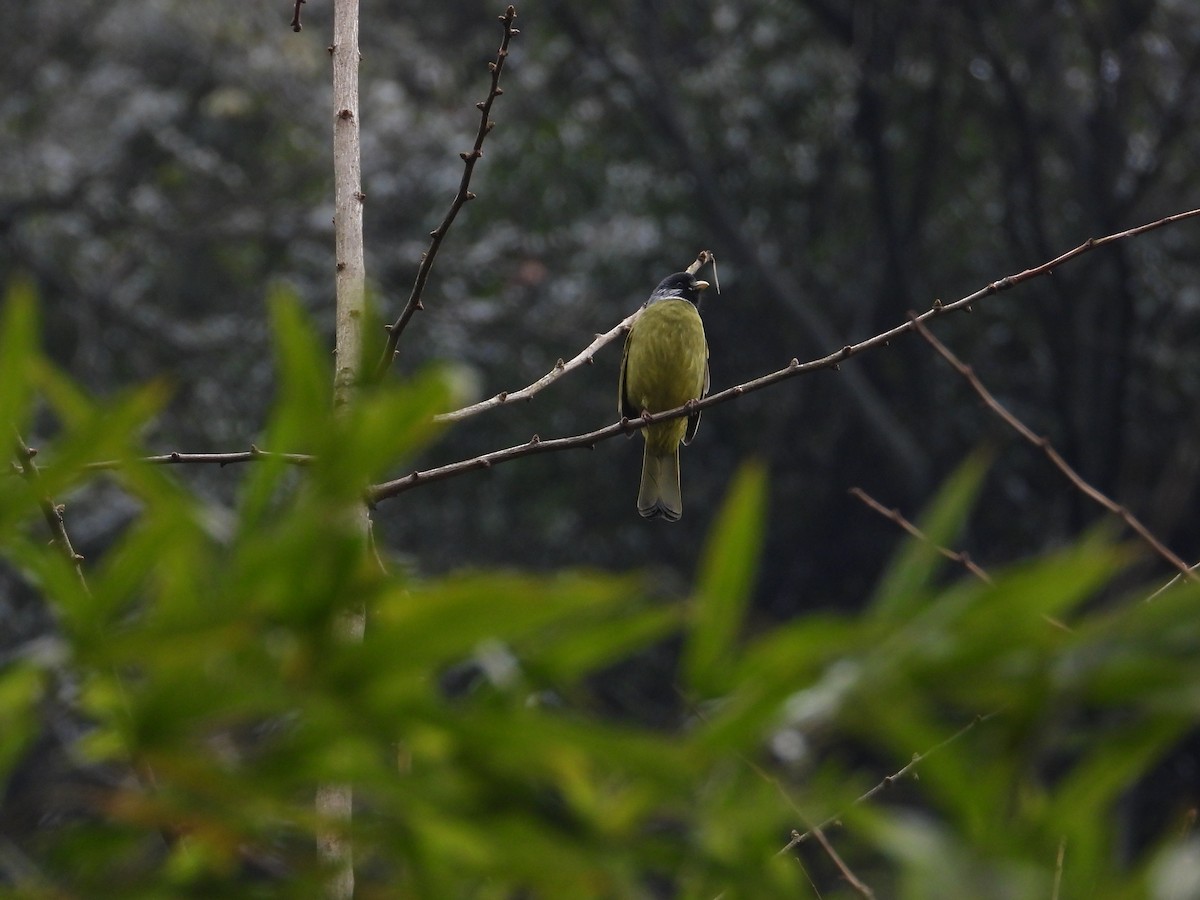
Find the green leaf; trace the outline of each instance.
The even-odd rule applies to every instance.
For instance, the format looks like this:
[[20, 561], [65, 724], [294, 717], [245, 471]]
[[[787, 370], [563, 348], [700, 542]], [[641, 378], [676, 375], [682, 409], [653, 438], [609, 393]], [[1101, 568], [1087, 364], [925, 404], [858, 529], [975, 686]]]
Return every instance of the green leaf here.
[[[62, 426], [62, 430], [38, 457], [39, 463], [45, 463], [40, 479], [39, 490], [56, 498], [79, 483], [95, 476], [88, 464], [108, 460], [129, 460], [142, 453], [137, 436], [161, 409], [168, 397], [167, 384], [161, 381], [152, 381], [121, 392], [109, 399], [97, 400], [48, 362], [39, 360], [33, 366], [37, 385]], [[117, 468], [119, 478], [126, 465]]]
[[830, 663], [852, 652], [859, 632], [852, 621], [821, 615], [809, 615], [780, 627], [750, 642], [733, 667], [729, 696], [707, 720], [703, 728], [697, 731], [697, 739], [710, 748], [724, 747], [730, 749], [745, 743], [749, 735], [763, 736], [767, 729], [779, 725], [782, 705], [792, 701], [803, 691], [813, 698], [817, 706], [827, 706], [823, 698], [837, 691], [820, 685], [812, 690], [814, 681]]
[[9, 772], [37, 732], [39, 726], [37, 705], [43, 694], [44, 680], [43, 673], [30, 664], [17, 664], [0, 672], [0, 795], [7, 782]]
[[364, 385], [358, 393], [352, 406], [336, 418], [333, 431], [317, 449], [320, 458], [314, 468], [315, 476], [334, 494], [344, 494], [346, 485], [354, 486], [355, 494], [370, 481], [380, 480], [388, 470], [425, 447], [444, 429], [434, 421], [434, 415], [447, 410], [457, 399], [451, 370], [447, 367], [432, 366], [399, 384], [391, 381], [376, 385]]
[[692, 690], [703, 696], [713, 696], [725, 690], [729, 682], [743, 615], [752, 595], [765, 530], [766, 475], [762, 465], [748, 462], [741, 467], [711, 530], [701, 559], [699, 579], [692, 602], [691, 626], [684, 649], [683, 670], [686, 682]]
[[35, 297], [32, 286], [25, 280], [15, 280], [9, 287], [0, 319], [0, 440], [6, 451], [2, 458], [8, 459], [14, 437], [13, 430], [22, 431], [27, 416], [30, 391], [30, 361], [37, 354], [38, 334]]
[[664, 605], [641, 609], [629, 609], [627, 604], [599, 616], [578, 617], [547, 629], [546, 633], [528, 642], [531, 646], [520, 648], [522, 658], [543, 676], [558, 684], [566, 684], [592, 673], [598, 668], [632, 655], [654, 641], [661, 640], [679, 628], [682, 616], [677, 607]]
[[429, 670], [470, 656], [482, 641], [513, 642], [552, 627], [569, 627], [573, 618], [593, 619], [623, 606], [636, 588], [629, 578], [569, 573], [545, 578], [493, 572], [454, 576], [402, 590], [394, 589], [380, 599], [365, 644], [365, 653], [382, 653], [392, 660], [388, 673], [398, 675]]
[[330, 375], [331, 363], [337, 364], [328, 347], [323, 344], [294, 294], [279, 287], [268, 298], [272, 319], [272, 331], [275, 341], [277, 394], [268, 435], [272, 443], [271, 450], [288, 450], [301, 452], [313, 449], [313, 444], [324, 431], [332, 412], [332, 385]]
[[1141, 775], [1148, 771], [1194, 724], [1193, 718], [1156, 716], [1133, 722], [1122, 722], [1120, 727], [1095, 731], [1100, 742], [1096, 752], [1085, 754], [1056, 787], [1048, 805], [1047, 816], [1048, 831], [1068, 835], [1073, 857], [1093, 860], [1093, 865], [1101, 864], [1112, 849], [1108, 842], [1111, 832], [1103, 826], [1103, 820]]
[[[322, 436], [330, 435], [333, 425], [331, 366], [333, 356], [321, 343], [294, 293], [280, 286], [267, 298], [272, 317], [276, 370], [276, 393], [262, 448], [271, 453], [313, 453], [318, 451]], [[294, 466], [278, 456], [270, 455], [259, 460], [245, 480], [241, 494], [242, 526], [252, 529], [258, 528], [264, 517], [273, 512], [288, 475], [294, 474]]]
[[[331, 505], [358, 504], [368, 483], [381, 478], [391, 468], [427, 445], [442, 430], [433, 417], [458, 401], [452, 369], [435, 365], [401, 384], [390, 381], [380, 384], [359, 383], [353, 391], [351, 403], [335, 411], [330, 366], [332, 358], [293, 295], [279, 290], [270, 299], [274, 325], [278, 394], [264, 441], [266, 451], [307, 453], [316, 459], [304, 469], [304, 482], [318, 493], [326, 509], [315, 513], [328, 517]], [[243, 521], [257, 528], [263, 516], [279, 513], [282, 492], [299, 482], [297, 466], [271, 454], [258, 461], [243, 490]]]

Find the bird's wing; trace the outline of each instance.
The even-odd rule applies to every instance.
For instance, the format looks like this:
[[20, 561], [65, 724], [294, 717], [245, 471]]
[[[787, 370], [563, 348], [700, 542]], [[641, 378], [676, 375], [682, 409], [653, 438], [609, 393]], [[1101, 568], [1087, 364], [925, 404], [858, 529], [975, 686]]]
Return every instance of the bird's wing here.
[[631, 409], [625, 392], [626, 378], [626, 371], [629, 353], [629, 344], [633, 333], [631, 329], [625, 341], [620, 369], [618, 389], [618, 415], [624, 418], [637, 418], [642, 413]]
[[[697, 411], [688, 416], [686, 429], [683, 441], [685, 445], [690, 444], [697, 432], [701, 416], [701, 411]], [[710, 386], [710, 372], [707, 360], [709, 356], [707, 343], [705, 347], [706, 362], [704, 372], [703, 384], [700, 396], [702, 398], [708, 394]]]

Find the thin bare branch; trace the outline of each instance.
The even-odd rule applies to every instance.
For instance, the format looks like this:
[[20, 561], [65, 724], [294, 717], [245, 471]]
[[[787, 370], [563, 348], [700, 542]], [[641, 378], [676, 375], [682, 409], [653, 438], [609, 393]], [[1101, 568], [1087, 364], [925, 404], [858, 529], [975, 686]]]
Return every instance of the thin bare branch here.
[[487, 410], [518, 401], [530, 399], [542, 390], [568, 373], [585, 365], [594, 365], [594, 355], [606, 345], [627, 333], [641, 312], [641, 307], [607, 332], [595, 335], [595, 339], [574, 357], [567, 361], [559, 358], [552, 369], [536, 381], [519, 390], [513, 391], [503, 391], [487, 399], [456, 410], [434, 416], [436, 422], [457, 422]]
[[[1184, 579], [1184, 573], [1178, 573], [1167, 582], [1147, 597], [1145, 598], [1147, 602], [1152, 601]], [[1189, 568], [1194, 575], [1200, 568], [1200, 561]]]
[[790, 851], [805, 839], [803, 834], [797, 830], [792, 829], [789, 842], [786, 844], [775, 853], [775, 856], [780, 856]]
[[290, 24], [293, 31], [298, 33], [302, 30], [301, 15], [301, 7], [307, 0], [295, 0], [294, 9], [294, 14]]
[[[995, 583], [986, 571], [976, 564], [965, 551], [954, 551], [934, 543], [927, 535], [908, 520], [896, 509], [889, 509], [858, 487], [854, 487], [848, 492], [870, 508], [891, 521], [909, 534], [937, 550], [944, 557], [960, 564], [976, 578], [989, 585]], [[1064, 622], [1052, 616], [1042, 613], [1041, 618], [1056, 629], [1070, 634], [1073, 630]]]
[[[982, 715], [978, 715], [957, 731], [937, 744], [922, 753], [915, 753], [907, 764], [855, 799], [852, 806], [857, 806], [872, 799], [912, 773], [918, 765], [939, 751], [960, 739], [980, 724], [997, 714], [993, 712]], [[814, 837], [816, 829], [823, 831], [840, 824], [842, 812], [827, 819], [808, 831], [797, 836], [793, 833], [792, 839], [784, 849], [789, 849]]]
[[694, 275], [702, 268], [712, 261], [715, 270], [715, 258], [712, 252], [708, 250], [702, 250], [691, 264], [685, 270], [690, 274]]
[[1066, 837], [1061, 837], [1056, 856], [1055, 868], [1053, 884], [1051, 896], [1051, 900], [1059, 900], [1063, 872], [1066, 846]]
[[156, 465], [216, 465], [222, 467], [229, 465], [277, 458], [294, 465], [303, 466], [311, 465], [317, 458], [309, 454], [295, 453], [279, 453], [263, 450], [252, 443], [248, 451], [220, 452], [184, 452], [174, 451], [167, 453], [141, 457], [131, 460], [105, 460], [89, 463], [83, 467], [89, 470], [106, 470], [117, 469], [132, 463], [138, 463]]
[[401, 314], [388, 328], [389, 334], [384, 351], [374, 374], [376, 381], [384, 376], [396, 355], [399, 339], [415, 312], [423, 308], [422, 296], [436, 256], [445, 237], [462, 207], [477, 196], [468, 189], [476, 162], [481, 158], [484, 141], [496, 124], [489, 117], [493, 102], [504, 90], [498, 85], [507, 56], [510, 39], [520, 32], [512, 26], [518, 12], [511, 4], [499, 18], [503, 26], [503, 38], [495, 60], [488, 63], [491, 74], [491, 86], [486, 99], [476, 104], [481, 113], [479, 126], [473, 148], [460, 154], [465, 166], [458, 190], [444, 219], [430, 234], [430, 245], [422, 256], [410, 296]]
[[[82, 566], [83, 557], [75, 551], [65, 524], [63, 505], [57, 504], [49, 497], [39, 496], [38, 503], [44, 519], [53, 537], [53, 541], [73, 568], [85, 594], [91, 594]], [[15, 434], [15, 449], [18, 466], [22, 475], [40, 495], [40, 471], [34, 460], [37, 450], [27, 445], [20, 434]]]
[[806, 373], [829, 368], [838, 369], [843, 361], [869, 350], [888, 345], [894, 339], [917, 328], [927, 320], [953, 312], [971, 310], [974, 303], [1036, 277], [1049, 274], [1057, 267], [1095, 248], [1139, 235], [1173, 223], [1200, 216], [1198, 208], [1100, 238], [1090, 239], [1077, 247], [1041, 265], [1001, 279], [948, 304], [936, 299], [930, 309], [888, 330], [855, 344], [845, 346], [823, 357], [803, 363], [794, 358], [784, 367], [673, 409], [637, 419], [625, 420], [586, 433], [544, 441], [536, 434], [529, 442], [446, 465], [421, 471], [368, 488], [367, 497], [372, 503], [398, 495], [420, 484], [438, 481], [529, 455], [583, 447], [592, 448], [599, 442], [644, 426], [651, 421], [659, 422], [685, 416]]
[[[592, 342], [569, 361], [559, 359], [551, 370], [530, 385], [515, 391], [503, 391], [487, 399], [453, 411], [435, 416], [436, 422], [457, 422], [484, 411], [513, 402], [530, 399], [543, 389], [575, 369], [594, 364], [595, 354], [606, 345], [626, 334], [640, 313], [643, 306], [605, 333], [596, 335]], [[702, 250], [686, 270], [693, 274], [714, 258], [710, 251]]]
[[1133, 513], [1090, 484], [1064, 460], [1046, 437], [1037, 435], [998, 401], [986, 388], [970, 366], [966, 365], [932, 334], [916, 316], [912, 320], [918, 332], [969, 384], [989, 409], [1030, 444], [1041, 451], [1047, 458], [1069, 481], [1076, 489], [1109, 512], [1118, 517], [1132, 530], [1157, 554], [1190, 580], [1200, 582], [1200, 575], [1162, 543]]
[[874, 896], [873, 890], [858, 878], [835, 850], [819, 826], [812, 826], [809, 831], [832, 861], [848, 884], [861, 896], [873, 900]]
[[[38, 505], [53, 537], [53, 542], [73, 569], [85, 596], [92, 597], [83, 566], [84, 557], [75, 551], [65, 524], [65, 507], [40, 493], [41, 471], [34, 461], [38, 451], [26, 444], [19, 433], [14, 433], [18, 471], [39, 493]], [[149, 763], [143, 760], [130, 760], [131, 770], [147, 794], [156, 791], [157, 781], [154, 772]], [[165, 846], [173, 846], [180, 835], [173, 826], [159, 828]], [[114, 671], [117, 687], [126, 706], [125, 690], [121, 675]]]
[[1177, 222], [1200, 216], [1200, 208], [1198, 208], [1164, 217], [1158, 220], [1098, 238], [1089, 239], [1082, 244], [1040, 265], [1001, 279], [989, 285], [985, 288], [944, 307], [946, 309], [954, 309], [965, 306], [978, 299], [1007, 289], [1034, 278], [1051, 273], [1054, 269], [1075, 258], [1097, 248], [1149, 232]]
[[975, 577], [988, 584], [993, 583], [988, 573], [974, 562], [966, 551], [954, 551], [932, 542], [929, 537], [901, 514], [898, 509], [886, 507], [859, 487], [851, 487], [849, 493], [873, 510], [891, 521], [912, 536], [936, 549], [942, 556], [961, 565]]
[[[773, 855], [777, 857], [788, 853], [811, 838], [816, 839], [830, 856], [850, 884], [864, 896], [873, 896], [868, 887], [855, 877], [829, 844], [824, 833], [827, 828], [841, 825], [840, 813], [815, 826], [805, 821], [807, 830], [802, 833], [795, 829], [791, 831], [789, 841]], [[978, 725], [996, 713], [977, 716], [956, 732], [923, 753], [915, 753], [909, 763], [857, 798], [852, 805], [856, 806], [867, 801], [913, 771], [918, 764], [943, 748], [956, 741]], [[803, 820], [803, 815], [783, 784], [756, 762], [743, 754], [739, 754], [743, 762], [765, 782], [773, 786], [783, 800]], [[702, 710], [695, 710], [702, 720], [708, 721]], [[721, 900], [727, 895], [724, 891], [713, 900]]]

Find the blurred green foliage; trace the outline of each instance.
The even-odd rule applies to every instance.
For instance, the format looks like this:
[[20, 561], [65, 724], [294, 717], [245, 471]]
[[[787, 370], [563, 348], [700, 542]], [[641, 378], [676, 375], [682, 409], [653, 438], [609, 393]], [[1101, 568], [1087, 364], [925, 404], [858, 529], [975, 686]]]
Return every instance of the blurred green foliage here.
[[[329, 290], [328, 4], [307, 4], [302, 34], [286, 29], [291, 4], [149, 0], [10, 3], [0, 46], [0, 279], [24, 270], [0, 321], [0, 422], [38, 445], [39, 481], [0, 475], [0, 894], [28, 897], [315, 896], [313, 786], [344, 779], [358, 788], [354, 831], [360, 896], [845, 896], [852, 893], [812, 838], [776, 856], [792, 834], [839, 813], [828, 839], [878, 897], [1200, 897], [1194, 732], [1200, 681], [1195, 590], [1179, 589], [1148, 604], [1132, 585], [1150, 568], [1090, 526], [1089, 505], [1025, 449], [957, 464], [989, 424], [920, 346], [903, 342], [829, 373], [714, 409], [683, 467], [696, 512], [673, 530], [649, 530], [631, 514], [637, 444], [552, 456], [408, 493], [374, 513], [391, 574], [382, 574], [349, 519], [363, 485], [432, 448], [438, 463], [529, 438], [589, 429], [614, 417], [615, 357], [528, 403], [441, 435], [429, 417], [458, 398], [436, 359], [474, 368], [484, 393], [525, 384], [632, 310], [661, 276], [707, 246], [719, 253], [726, 293], [705, 305], [715, 387], [836, 347], [1098, 235], [1177, 211], [1197, 190], [1200, 6], [1176, 0], [984, 4], [746, 0], [524, 4], [474, 203], [457, 222], [391, 386], [368, 393], [345, 418], [330, 415], [328, 336], [295, 308], [325, 309]], [[995, 390], [1083, 472], [1185, 553], [1200, 535], [1196, 349], [1199, 274], [1191, 224], [1109, 247], [940, 325]], [[393, 311], [457, 182], [497, 39], [494, 4], [364, 0], [362, 109], [369, 271], [383, 316]], [[939, 472], [951, 472], [922, 525], [989, 564], [995, 584], [974, 583], [919, 541], [905, 543], [881, 569], [896, 534], [885, 520], [845, 513], [852, 483], [912, 508], [927, 502]], [[317, 454], [304, 470], [270, 456], [241, 469], [86, 468], [88, 461], [172, 450], [243, 448], [261, 434], [261, 447]], [[42, 499], [64, 502], [90, 589], [48, 541]], [[361, 647], [333, 638], [340, 615], [366, 607], [370, 624]], [[881, 779], [936, 748], [894, 784]]]
[[[326, 356], [305, 317], [287, 296], [272, 301], [278, 380], [268, 430], [274, 445], [311, 451], [318, 461], [302, 470], [267, 458], [244, 470], [232, 527], [214, 528], [204, 501], [163, 468], [131, 462], [107, 473], [85, 468], [98, 455], [132, 458], [165, 395], [155, 384], [103, 399], [89, 395], [40, 354], [32, 291], [14, 288], [2, 313], [0, 403], [6, 435], [37, 420], [52, 436], [40, 445], [38, 478], [0, 477], [0, 551], [56, 618], [53, 647], [8, 657], [0, 668], [0, 777], [7, 797], [18, 794], [17, 763], [36, 750], [48, 697], [66, 698], [79, 728], [67, 749], [89, 780], [56, 786], [58, 815], [20, 833], [0, 833], [0, 894], [21, 898], [316, 897], [324, 874], [315, 861], [313, 789], [323, 782], [353, 782], [357, 804], [352, 825], [360, 897], [847, 897], [853, 892], [812, 837], [778, 851], [819, 822], [847, 866], [881, 898], [1194, 897], [1200, 889], [1187, 800], [1166, 810], [1144, 846], [1129, 847], [1119, 809], [1130, 788], [1194, 721], [1200, 701], [1200, 591], [1185, 585], [1144, 603], [1148, 591], [1105, 592], [1133, 555], [1101, 533], [994, 574], [994, 584], [971, 579], [922, 541], [902, 545], [863, 615], [812, 614], [764, 631], [747, 616], [765, 536], [768, 475], [760, 464], [743, 466], [713, 519], [690, 596], [665, 597], [649, 576], [598, 571], [465, 571], [434, 579], [378, 563], [351, 519], [366, 483], [437, 437], [430, 418], [455, 398], [438, 372], [365, 391], [349, 416], [330, 414]], [[635, 725], [598, 714], [592, 693], [599, 672], [663, 640], [683, 642], [673, 684], [690, 712], [678, 727]], [[88, 589], [46, 535], [38, 499], [62, 500], [93, 480], [111, 481], [139, 512], [105, 550], [85, 563]], [[976, 458], [949, 479], [921, 522], [933, 542], [953, 543], [978, 492], [986, 467]], [[361, 645], [338, 639], [338, 617], [365, 608], [369, 623]], [[420, 490], [401, 500], [404, 515], [422, 516]], [[917, 753], [925, 754], [904, 777], [884, 782]], [[883, 784], [878, 796], [855, 803], [862, 791]]]

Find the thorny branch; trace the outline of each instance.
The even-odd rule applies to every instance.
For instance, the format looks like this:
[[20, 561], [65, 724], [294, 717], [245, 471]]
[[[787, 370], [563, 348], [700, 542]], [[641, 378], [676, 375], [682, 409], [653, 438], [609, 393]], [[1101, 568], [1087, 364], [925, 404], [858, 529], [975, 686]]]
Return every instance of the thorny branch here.
[[442, 466], [412, 473], [404, 477], [372, 486], [367, 491], [369, 501], [373, 503], [398, 495], [421, 483], [438, 481], [528, 455], [584, 447], [593, 448], [599, 442], [643, 427], [652, 421], [659, 422], [686, 416], [802, 374], [829, 368], [838, 369], [843, 361], [871, 349], [889, 345], [892, 340], [919, 327], [926, 320], [952, 312], [970, 311], [974, 303], [1029, 280], [1050, 273], [1057, 267], [1096, 248], [1200, 215], [1200, 208], [1169, 216], [1125, 231], [1087, 240], [1077, 247], [1036, 267], [1005, 277], [951, 303], [935, 300], [930, 309], [888, 330], [855, 344], [847, 345], [823, 357], [803, 363], [794, 358], [784, 367], [751, 380], [725, 389], [671, 410], [620, 422], [582, 434], [543, 441], [537, 434], [525, 443]]
[[[939, 751], [960, 739], [976, 727], [994, 716], [995, 712], [976, 716], [960, 729], [939, 743], [921, 753], [914, 753], [910, 761], [900, 769], [885, 778], [855, 799], [852, 805], [857, 806], [872, 799], [912, 773], [918, 765]], [[794, 831], [791, 839], [779, 853], [785, 852], [814, 837], [816, 831], [823, 831], [839, 825], [842, 812], [827, 819], [811, 829], [798, 835]]]
[[[14, 432], [16, 463], [19, 473], [39, 495], [37, 501], [43, 517], [53, 537], [53, 542], [73, 569], [84, 595], [91, 597], [91, 591], [83, 567], [84, 557], [75, 551], [65, 524], [64, 507], [43, 494], [41, 490], [41, 473], [34, 459], [39, 451], [26, 444], [20, 433]], [[130, 760], [131, 768], [142, 787], [148, 792], [154, 791], [156, 784], [155, 773], [147, 761]], [[178, 834], [168, 825], [159, 829], [165, 845], [169, 847], [176, 844]], [[120, 675], [114, 672], [117, 678], [118, 690], [124, 691]]]
[[[827, 840], [825, 831], [832, 827], [840, 827], [843, 811], [815, 825], [808, 825], [804, 833], [793, 828], [788, 842], [776, 852], [775, 857], [793, 852], [797, 846], [811, 839], [816, 840], [839, 868], [849, 884], [863, 897], [873, 897], [871, 889], [863, 883], [848, 869]], [[947, 746], [957, 741], [983, 722], [993, 717], [996, 713], [992, 712], [984, 715], [978, 715], [957, 731], [937, 744], [921, 753], [915, 753], [907, 764], [881, 781], [854, 800], [852, 806], [857, 806], [870, 800], [914, 772], [919, 764]], [[759, 774], [775, 785], [786, 799], [787, 795], [777, 781], [764, 773]], [[751, 762], [752, 767], [759, 771], [758, 767]]]
[[595, 335], [595, 340], [567, 362], [559, 358], [551, 370], [534, 382], [519, 390], [501, 392], [489, 398], [456, 410], [435, 416], [434, 421], [447, 423], [460, 421], [489, 409], [517, 401], [530, 399], [542, 390], [572, 371], [585, 365], [593, 365], [595, 353], [615, 339], [627, 333], [641, 312], [640, 308], [607, 332]]
[[399, 339], [414, 313], [423, 308], [422, 296], [436, 256], [448, 231], [462, 207], [476, 196], [469, 188], [476, 161], [481, 158], [484, 141], [496, 124], [489, 117], [495, 98], [504, 92], [499, 83], [511, 38], [520, 33], [513, 25], [517, 12], [511, 4], [500, 18], [504, 31], [502, 41], [495, 60], [488, 64], [491, 74], [491, 86], [486, 99], [476, 104], [481, 113], [479, 126], [473, 148], [460, 154], [465, 166], [458, 190], [443, 220], [430, 234], [430, 245], [423, 254], [407, 304], [395, 322], [387, 326], [389, 334], [384, 351], [374, 374], [376, 380], [382, 379], [396, 355]]
[[1076, 489], [1109, 512], [1120, 518], [1132, 530], [1157, 554], [1190, 580], [1200, 582], [1200, 575], [1162, 543], [1133, 513], [1090, 484], [1064, 460], [1046, 437], [1037, 435], [1005, 407], [997, 401], [970, 367], [964, 363], [933, 335], [917, 316], [913, 316], [910, 320], [918, 332], [970, 385], [989, 409], [1034, 447], [1041, 450], [1046, 457], [1071, 483]]
[[932, 542], [927, 535], [901, 514], [898, 509], [887, 507], [858, 487], [851, 487], [849, 493], [869, 508], [891, 521], [911, 536], [933, 547], [944, 557], [963, 566], [970, 573], [988, 585], [993, 583], [989, 575], [971, 559], [967, 551], [954, 551]]
[[[248, 451], [222, 452], [185, 452], [173, 451], [169, 453], [140, 457], [134, 461], [144, 464], [163, 465], [214, 464], [223, 467], [227, 465], [277, 458], [294, 465], [303, 466], [309, 465], [316, 461], [316, 457], [308, 454], [296, 453], [279, 453], [263, 450], [252, 443]], [[90, 470], [106, 470], [119, 468], [129, 462], [122, 460], [103, 460], [87, 464], [84, 468]]]
[[[72, 566], [85, 593], [90, 593], [82, 566], [83, 557], [76, 553], [71, 542], [64, 520], [64, 506], [54, 503], [50, 497], [39, 496], [38, 503], [45, 521], [53, 537], [53, 541], [59, 548], [63, 555]], [[41, 477], [38, 467], [34, 461], [37, 451], [26, 444], [20, 434], [15, 434], [15, 450], [20, 473], [33, 488], [40, 493], [39, 483]]]
[[844, 879], [860, 896], [872, 900], [875, 896], [874, 891], [867, 885], [853, 872], [836, 851], [828, 840], [820, 826], [813, 826], [808, 832], [816, 839], [826, 854], [836, 866]]
[[[1156, 590], [1145, 599], [1148, 601], [1152, 601], [1185, 578], [1185, 573], [1179, 572], [1166, 583]], [[1197, 563], [1190, 567], [1190, 571], [1194, 576], [1200, 568], [1200, 563]], [[1196, 580], [1192, 578], [1188, 580]]]
[[[985, 584], [991, 585], [995, 582], [986, 571], [972, 560], [966, 551], [954, 551], [935, 543], [920, 529], [907, 519], [896, 509], [887, 507], [858, 487], [854, 487], [848, 492], [871, 509], [891, 521], [913, 537], [932, 547], [943, 556], [961, 565], [972, 575]], [[1058, 619], [1043, 613], [1041, 617], [1049, 624], [1061, 631], [1068, 632], [1072, 630], [1068, 625]]]

